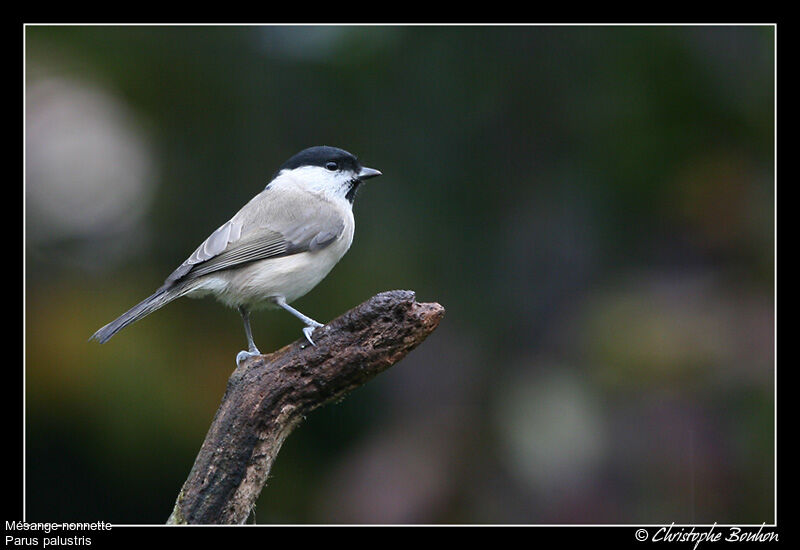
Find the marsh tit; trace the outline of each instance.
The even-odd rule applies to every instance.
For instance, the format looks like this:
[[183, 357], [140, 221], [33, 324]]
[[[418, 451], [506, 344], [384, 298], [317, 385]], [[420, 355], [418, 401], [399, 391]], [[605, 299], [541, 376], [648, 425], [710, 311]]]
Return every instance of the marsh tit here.
[[288, 305], [307, 293], [325, 277], [351, 246], [354, 234], [353, 200], [363, 181], [381, 175], [380, 171], [362, 166], [355, 156], [341, 149], [327, 146], [315, 146], [297, 153], [281, 166], [267, 186], [230, 219], [216, 230], [170, 275], [158, 290], [115, 320], [98, 330], [91, 338], [103, 343], [123, 328], [182, 296], [199, 297], [210, 294], [226, 305], [237, 308], [243, 320], [249, 350], [237, 354], [236, 363], [260, 353], [253, 340], [249, 319], [251, 310], [263, 308], [283, 308], [307, 325], [302, 330], [308, 342], [314, 345], [312, 334], [321, 324]]

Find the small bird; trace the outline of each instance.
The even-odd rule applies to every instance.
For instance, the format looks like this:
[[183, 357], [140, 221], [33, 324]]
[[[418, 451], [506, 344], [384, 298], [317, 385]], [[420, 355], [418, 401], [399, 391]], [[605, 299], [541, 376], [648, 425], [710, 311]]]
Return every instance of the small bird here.
[[312, 334], [321, 324], [288, 305], [309, 292], [326, 276], [351, 246], [355, 227], [352, 206], [356, 194], [364, 180], [382, 175], [380, 171], [362, 166], [356, 157], [343, 149], [327, 146], [315, 146], [300, 151], [281, 166], [266, 187], [243, 207], [228, 221], [215, 230], [185, 261], [167, 277], [163, 285], [150, 296], [110, 323], [99, 329], [89, 338], [104, 343], [123, 328], [182, 296], [201, 297], [210, 294], [226, 305], [237, 308], [243, 321], [249, 350], [237, 353], [236, 364], [260, 353], [254, 342], [250, 325], [250, 311], [259, 308], [283, 308], [306, 324], [302, 331], [309, 343], [313, 345]]

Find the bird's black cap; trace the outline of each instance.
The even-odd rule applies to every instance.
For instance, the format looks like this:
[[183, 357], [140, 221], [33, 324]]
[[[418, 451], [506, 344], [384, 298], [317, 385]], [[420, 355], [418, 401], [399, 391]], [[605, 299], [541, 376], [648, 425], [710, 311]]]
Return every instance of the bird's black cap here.
[[304, 166], [316, 166], [325, 167], [328, 163], [333, 162], [337, 163], [338, 169], [357, 173], [361, 170], [361, 165], [356, 157], [350, 153], [342, 149], [329, 146], [314, 146], [303, 150], [293, 156], [282, 165], [278, 170], [278, 172], [285, 169], [293, 169]]

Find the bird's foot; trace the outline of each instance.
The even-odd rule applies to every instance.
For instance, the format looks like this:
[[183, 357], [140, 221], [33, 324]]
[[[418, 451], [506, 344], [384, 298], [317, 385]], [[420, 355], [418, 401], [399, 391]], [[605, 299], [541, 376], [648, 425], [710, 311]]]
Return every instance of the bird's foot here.
[[325, 326], [320, 323], [314, 321], [314, 324], [303, 328], [302, 331], [308, 341], [312, 346], [317, 346], [312, 339], [311, 336], [314, 330], [323, 326]]
[[253, 351], [245, 351], [243, 350], [238, 353], [236, 357], [236, 362], [237, 366], [241, 366], [242, 363], [248, 359], [255, 356], [261, 355], [260, 351], [257, 348]]

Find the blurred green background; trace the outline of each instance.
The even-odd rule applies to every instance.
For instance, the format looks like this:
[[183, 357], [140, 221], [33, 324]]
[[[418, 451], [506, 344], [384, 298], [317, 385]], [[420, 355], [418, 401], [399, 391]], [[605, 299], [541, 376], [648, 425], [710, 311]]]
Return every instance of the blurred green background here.
[[[307, 146], [325, 144], [345, 148], [385, 175], [368, 183], [355, 201], [356, 235], [351, 251], [317, 288], [294, 305], [323, 323], [384, 289], [413, 289], [421, 301], [439, 301], [448, 311], [438, 330], [406, 359], [342, 401], [314, 412], [286, 441], [256, 508], [258, 523], [769, 523], [774, 521], [774, 27], [767, 26], [27, 26], [26, 31], [26, 428], [28, 521], [103, 520], [121, 524], [165, 523], [212, 419], [245, 339], [238, 313], [209, 300], [179, 300], [120, 333], [104, 346], [86, 342], [91, 333], [151, 293], [198, 244], [262, 188], [282, 161]], [[284, 312], [259, 312], [252, 318], [259, 349], [272, 351], [300, 337], [300, 322]]]

